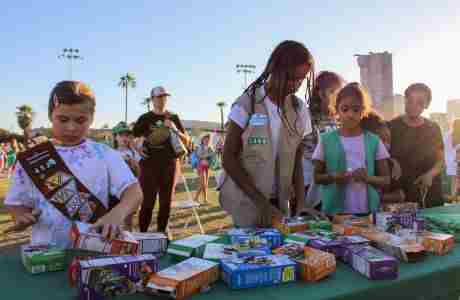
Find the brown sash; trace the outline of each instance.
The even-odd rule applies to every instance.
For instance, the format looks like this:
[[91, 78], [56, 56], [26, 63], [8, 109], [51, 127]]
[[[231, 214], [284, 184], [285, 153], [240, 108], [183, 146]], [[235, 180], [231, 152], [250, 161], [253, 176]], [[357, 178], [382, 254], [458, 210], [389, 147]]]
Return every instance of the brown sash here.
[[107, 208], [91, 193], [69, 169], [50, 141], [32, 147], [24, 152], [19, 153], [17, 158], [20, 162], [25, 171], [29, 176], [35, 185], [49, 202], [65, 216], [71, 220], [84, 222], [93, 223], [107, 212]]

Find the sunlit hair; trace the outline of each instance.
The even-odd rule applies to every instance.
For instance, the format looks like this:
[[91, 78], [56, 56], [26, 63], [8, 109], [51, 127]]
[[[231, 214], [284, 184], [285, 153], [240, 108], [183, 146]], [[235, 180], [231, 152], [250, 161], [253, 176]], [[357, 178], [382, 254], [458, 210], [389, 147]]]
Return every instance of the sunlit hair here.
[[343, 87], [338, 94], [335, 103], [330, 103], [330, 107], [329, 107], [331, 111], [334, 115], [338, 113], [338, 108], [342, 100], [346, 98], [350, 97], [357, 100], [361, 103], [362, 109], [362, 117], [366, 117], [372, 110], [372, 101], [370, 96], [365, 88], [360, 84], [356, 82], [352, 82]]
[[335, 87], [340, 88], [344, 85], [345, 82], [341, 76], [336, 73], [329, 71], [321, 71], [317, 76], [314, 83], [314, 87], [312, 93], [309, 103], [309, 108], [312, 116], [319, 115], [321, 112], [321, 105], [322, 101], [321, 98], [321, 94], [325, 92], [326, 89]]
[[383, 128], [388, 128], [388, 124], [387, 123], [381, 115], [376, 112], [376, 111], [372, 110], [366, 116], [361, 119], [360, 124], [361, 128], [364, 130], [370, 131], [371, 133], [378, 134], [378, 131]]
[[[281, 102], [288, 94], [288, 88], [287, 84], [293, 70], [300, 66], [307, 64], [310, 68], [306, 77], [307, 85], [307, 89], [305, 95], [305, 102], [308, 103], [311, 97], [313, 88], [314, 70], [314, 60], [309, 50], [300, 42], [289, 40], [287, 40], [282, 42], [273, 50], [261, 75], [253, 82], [252, 82], [244, 92], [250, 95], [252, 103], [255, 103], [256, 90], [260, 87], [264, 86], [267, 81], [273, 76], [280, 79], [277, 86], [273, 87], [276, 95], [275, 99], [281, 118], [291, 131], [298, 133], [295, 124], [298, 118], [293, 122], [295, 123], [291, 125], [287, 119], [284, 107]], [[298, 111], [296, 108], [296, 112], [298, 115]]]
[[61, 81], [55, 85], [51, 92], [48, 105], [48, 115], [50, 119], [55, 108], [61, 104], [71, 105], [78, 104], [85, 104], [92, 115], [95, 111], [96, 102], [94, 94], [87, 84], [79, 81]]
[[430, 104], [432, 99], [432, 94], [431, 90], [426, 84], [422, 83], [414, 83], [412, 84], [405, 89], [404, 95], [406, 99], [414, 92], [418, 91], [419, 92], [424, 92], [427, 97], [428, 102], [427, 103], [427, 108]]

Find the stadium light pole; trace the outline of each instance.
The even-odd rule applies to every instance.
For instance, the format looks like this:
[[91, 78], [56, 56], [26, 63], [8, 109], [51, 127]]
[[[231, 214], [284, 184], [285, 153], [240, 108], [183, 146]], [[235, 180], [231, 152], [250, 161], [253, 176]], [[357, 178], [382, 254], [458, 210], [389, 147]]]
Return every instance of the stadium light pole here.
[[236, 67], [236, 72], [239, 73], [243, 73], [244, 75], [244, 89], [246, 89], [248, 85], [247, 82], [248, 73], [249, 74], [251, 74], [255, 72], [256, 65], [244, 64], [237, 64]]
[[76, 48], [64, 48], [61, 53], [62, 54], [58, 55], [58, 59], [65, 60], [67, 61], [69, 69], [69, 79], [72, 80], [73, 72], [73, 62], [77, 60], [83, 60], [83, 58], [80, 54], [80, 50]]

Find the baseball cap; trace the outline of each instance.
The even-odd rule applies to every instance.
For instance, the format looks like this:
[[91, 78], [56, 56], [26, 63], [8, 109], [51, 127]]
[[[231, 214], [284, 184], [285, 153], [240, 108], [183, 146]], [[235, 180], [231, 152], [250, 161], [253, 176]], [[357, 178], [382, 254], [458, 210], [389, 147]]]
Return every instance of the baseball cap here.
[[165, 95], [170, 96], [170, 94], [164, 87], [160, 86], [156, 87], [151, 90], [151, 97], [156, 97]]
[[121, 121], [112, 129], [112, 133], [114, 134], [129, 133], [131, 132], [131, 130], [125, 122]]

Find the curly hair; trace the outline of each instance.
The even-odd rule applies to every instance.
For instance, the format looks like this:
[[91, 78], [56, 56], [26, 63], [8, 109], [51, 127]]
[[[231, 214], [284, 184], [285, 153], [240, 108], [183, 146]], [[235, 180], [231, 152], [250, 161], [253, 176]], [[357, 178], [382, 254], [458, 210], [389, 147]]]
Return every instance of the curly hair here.
[[388, 124], [387, 123], [381, 115], [374, 110], [372, 110], [366, 116], [361, 119], [360, 124], [362, 129], [365, 130], [369, 131], [375, 134], [377, 134], [378, 130], [382, 129], [383, 128], [388, 128]]
[[356, 82], [353, 82], [348, 84], [340, 90], [336, 99], [335, 103], [330, 103], [330, 109], [333, 114], [337, 114], [340, 103], [344, 98], [350, 97], [356, 99], [360, 101], [363, 108], [362, 112], [362, 116], [365, 117], [372, 111], [372, 100], [370, 96], [365, 87], [360, 84]]

